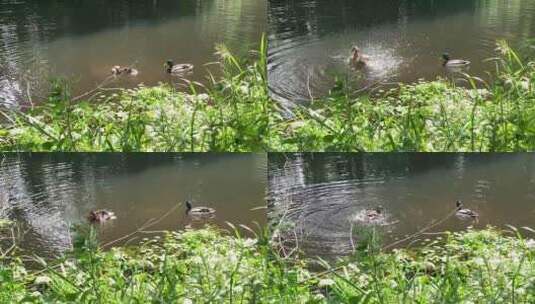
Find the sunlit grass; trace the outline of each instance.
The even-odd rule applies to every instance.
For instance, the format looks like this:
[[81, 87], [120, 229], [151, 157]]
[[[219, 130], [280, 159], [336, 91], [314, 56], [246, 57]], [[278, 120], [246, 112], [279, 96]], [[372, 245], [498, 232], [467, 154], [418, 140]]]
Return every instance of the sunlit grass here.
[[398, 250], [391, 252], [377, 251], [371, 243], [358, 247], [356, 256], [331, 265], [321, 262], [325, 269], [320, 271], [309, 271], [306, 261], [312, 260], [298, 255], [292, 258], [283, 258], [277, 254], [267, 232], [258, 232], [254, 238], [243, 237], [238, 234], [209, 229], [168, 232], [163, 239], [153, 238], [134, 248], [116, 248], [106, 251], [100, 249], [93, 233], [77, 239], [74, 250], [63, 258], [47, 261], [33, 256], [39, 267], [26, 268], [16, 254], [0, 257], [0, 302], [109, 303], [153, 302], [174, 303], [436, 303], [533, 303], [535, 299], [535, 241], [523, 238], [517, 233], [506, 237], [503, 232], [492, 229], [444, 234], [444, 238], [429, 242], [419, 248]]

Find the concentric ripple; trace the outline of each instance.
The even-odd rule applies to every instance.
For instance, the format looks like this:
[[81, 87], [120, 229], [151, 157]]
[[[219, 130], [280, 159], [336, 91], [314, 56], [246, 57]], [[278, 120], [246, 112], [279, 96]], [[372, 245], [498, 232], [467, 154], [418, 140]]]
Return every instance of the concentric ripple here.
[[[399, 154], [302, 154], [290, 156], [272, 154], [269, 159], [269, 218], [271, 226], [279, 228], [280, 234], [310, 255], [335, 256], [348, 254], [366, 231], [375, 228], [383, 235], [383, 243], [387, 245], [414, 233], [440, 220], [445, 219], [443, 223], [433, 228], [430, 232], [464, 229], [469, 226], [482, 227], [489, 225], [503, 226], [509, 224], [520, 227], [533, 225], [535, 221], [535, 155], [417, 154], [413, 155]], [[466, 207], [477, 211], [481, 216], [479, 223], [462, 221], [448, 216], [455, 208], [455, 202], [462, 199]], [[383, 206], [381, 220], [368, 221], [362, 217], [368, 210]]]
[[[496, 55], [494, 51], [498, 39], [505, 39], [517, 46], [535, 35], [535, 23], [531, 21], [535, 11], [535, 1], [525, 0], [511, 2], [499, 0], [423, 1], [418, 2], [382, 0], [346, 1], [299, 0], [295, 1], [271, 0], [269, 4], [269, 87], [273, 97], [289, 106], [295, 103], [306, 103], [315, 98], [323, 96], [333, 87], [335, 78], [346, 81], [355, 91], [382, 83], [399, 82], [411, 83], [421, 79], [433, 80], [440, 76], [445, 77], [453, 76], [442, 68], [440, 58], [443, 52], [471, 60], [470, 73], [483, 76], [485, 71], [493, 69], [493, 65], [485, 60]], [[347, 63], [352, 45], [357, 45], [371, 58], [367, 68], [360, 70], [351, 69]]]

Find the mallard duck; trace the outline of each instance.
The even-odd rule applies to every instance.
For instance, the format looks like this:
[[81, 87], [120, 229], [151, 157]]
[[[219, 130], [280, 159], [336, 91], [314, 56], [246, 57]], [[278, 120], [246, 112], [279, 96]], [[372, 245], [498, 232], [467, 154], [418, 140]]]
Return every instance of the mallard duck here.
[[383, 217], [384, 215], [383, 213], [384, 209], [382, 206], [378, 206], [372, 209], [367, 209], [366, 212], [366, 217], [371, 221], [375, 221]]
[[111, 74], [116, 75], [120, 75], [123, 71], [125, 69], [120, 66], [116, 65], [114, 66], [113, 66], [111, 70]]
[[358, 66], [365, 66], [367, 63], [369, 59], [369, 57], [363, 54], [359, 47], [355, 46], [353, 46], [351, 52], [351, 58], [350, 60], [353, 65]]
[[367, 225], [386, 225], [390, 224], [385, 220], [387, 219], [386, 215], [382, 206], [378, 206], [374, 208], [364, 209], [360, 210], [354, 217], [353, 220], [362, 224]]
[[444, 53], [442, 56], [443, 62], [443, 66], [446, 67], [456, 68], [465, 67], [471, 64], [471, 62], [467, 60], [457, 59], [451, 59], [449, 54], [448, 53]]
[[469, 218], [473, 219], [477, 219], [479, 218], [479, 214], [476, 212], [469, 209], [463, 208], [463, 205], [461, 201], [459, 199], [456, 203], [456, 208], [457, 206], [456, 212], [456, 216], [460, 218], [466, 219]]
[[215, 214], [216, 210], [212, 208], [206, 207], [193, 207], [191, 202], [190, 201], [186, 201], [186, 214], [193, 216], [212, 216]]
[[137, 71], [139, 70], [129, 67], [124, 67], [122, 70], [122, 72], [130, 76], [137, 76], [139, 72]]
[[192, 71], [195, 67], [191, 64], [176, 64], [176, 66], [172, 60], [167, 60], [165, 64], [164, 65], [166, 72], [170, 74], [183, 74]]
[[100, 223], [116, 219], [114, 212], [108, 210], [102, 209], [100, 210], [94, 210], [89, 213], [88, 218], [90, 222]]

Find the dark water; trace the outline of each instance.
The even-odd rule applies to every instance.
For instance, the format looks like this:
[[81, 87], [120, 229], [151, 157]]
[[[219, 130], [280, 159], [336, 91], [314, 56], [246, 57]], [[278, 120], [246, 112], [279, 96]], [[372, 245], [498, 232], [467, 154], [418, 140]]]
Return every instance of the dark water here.
[[224, 43], [239, 54], [244, 53], [256, 47], [267, 25], [265, 0], [243, 0], [239, 1], [217, 0], [88, 0], [73, 1], [59, 0], [0, 0], [0, 102], [14, 103], [26, 97], [28, 87], [37, 100], [47, 90], [49, 78], [59, 76], [70, 77], [74, 82], [75, 92], [85, 92], [94, 88], [109, 75], [113, 65], [133, 65], [141, 71], [137, 77], [118, 80], [110, 87], [132, 87], [142, 83], [153, 86], [159, 82], [184, 83], [166, 75], [163, 70], [163, 64], [166, 59], [175, 59], [175, 63], [193, 63], [196, 67], [194, 73], [186, 78], [195, 81], [205, 81], [207, 67], [202, 65], [214, 61], [215, 44]]
[[[533, 228], [535, 224], [535, 155], [531, 154], [393, 154], [269, 154], [269, 202], [268, 217], [271, 225], [277, 225], [284, 218], [283, 230], [292, 232], [288, 235], [295, 238], [292, 233], [296, 233], [299, 247], [311, 255], [335, 256], [347, 254], [352, 250], [350, 235], [352, 228], [356, 237], [365, 225], [355, 222], [356, 215], [363, 210], [381, 205], [385, 208], [386, 221], [389, 225], [377, 227], [383, 235], [383, 245], [389, 245], [428, 226], [432, 223], [447, 218], [443, 223], [433, 228], [427, 232], [458, 231], [471, 226], [477, 229], [491, 225], [504, 228], [508, 225]], [[455, 208], [455, 200], [463, 200], [465, 207], [480, 213], [479, 223], [448, 216]], [[354, 240], [358, 246], [358, 239]]]
[[[39, 254], [54, 255], [70, 247], [72, 243], [70, 228], [73, 224], [84, 224], [90, 210], [105, 208], [116, 212], [117, 219], [98, 227], [102, 243], [115, 240], [134, 231], [151, 219], [159, 218], [179, 203], [189, 199], [216, 209], [216, 217], [208, 222], [226, 228], [226, 221], [236, 224], [244, 224], [254, 228], [253, 222], [266, 223], [265, 197], [266, 193], [266, 174], [267, 160], [265, 155], [245, 154], [20, 154], [8, 154], [0, 157], [0, 218], [15, 220], [27, 231], [23, 238], [23, 247], [36, 250]], [[181, 229], [188, 225], [199, 227], [204, 222], [196, 222], [185, 215], [185, 205], [181, 205], [168, 216], [146, 230]], [[257, 207], [264, 207], [253, 211]]]
[[[445, 1], [425, 0], [334, 0], [330, 1], [316, 0], [270, 0], [268, 9], [269, 37], [269, 84], [274, 98], [289, 102], [303, 102], [325, 94], [333, 85], [335, 76], [345, 79], [356, 89], [382, 82], [413, 82], [419, 79], [434, 80], [438, 76], [446, 77], [451, 76], [441, 65], [439, 56], [447, 50], [453, 57], [471, 60], [472, 64], [467, 73], [483, 76], [485, 71], [494, 70], [492, 63], [483, 60], [496, 56], [495, 48], [497, 39], [505, 39], [514, 45], [522, 44], [535, 35], [535, 0], [449, 0]], [[356, 71], [349, 68], [347, 61], [352, 45], [357, 45], [371, 58], [367, 69]]]

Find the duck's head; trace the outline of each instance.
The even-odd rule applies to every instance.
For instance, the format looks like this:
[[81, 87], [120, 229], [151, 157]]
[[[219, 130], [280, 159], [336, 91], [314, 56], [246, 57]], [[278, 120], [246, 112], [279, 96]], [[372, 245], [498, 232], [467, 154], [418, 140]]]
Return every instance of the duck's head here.
[[188, 212], [192, 209], [192, 205], [191, 203], [188, 199], [185, 203], [186, 207], [186, 213], [190, 213]]
[[360, 55], [361, 51], [359, 47], [357, 46], [353, 46], [351, 50], [352, 55], [355, 57]]
[[94, 211], [90, 211], [89, 215], [89, 219], [94, 220], [97, 218], [97, 213], [93, 210]]
[[443, 53], [442, 55], [442, 59], [446, 62], [450, 60], [450, 55], [447, 53]]
[[463, 205], [461, 200], [457, 200], [456, 202], [456, 206], [458, 209], [462, 208]]
[[173, 60], [170, 59], [166, 61], [164, 65], [165, 69], [168, 71], [170, 71], [172, 68], [174, 64]]
[[374, 208], [376, 209], [374, 209], [377, 214], [382, 214], [384, 211], [384, 207], [380, 205], [376, 207]]

